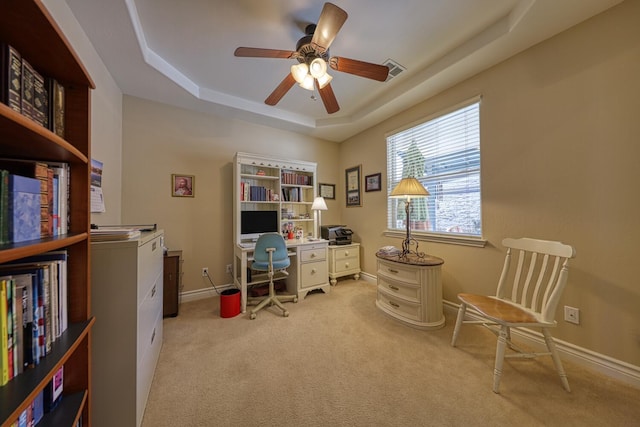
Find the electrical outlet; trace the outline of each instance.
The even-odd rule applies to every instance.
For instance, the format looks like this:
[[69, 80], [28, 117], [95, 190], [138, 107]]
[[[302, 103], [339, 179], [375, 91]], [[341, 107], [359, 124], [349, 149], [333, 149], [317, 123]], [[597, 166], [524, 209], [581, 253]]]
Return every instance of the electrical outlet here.
[[232, 272], [232, 264], [227, 264], [226, 267], [226, 273], [231, 274]]
[[579, 318], [579, 309], [577, 308], [572, 307], [568, 306], [564, 306], [564, 320], [571, 323], [578, 324], [580, 323]]
[[202, 270], [202, 277], [207, 277], [208, 275], [208, 267], [203, 267]]

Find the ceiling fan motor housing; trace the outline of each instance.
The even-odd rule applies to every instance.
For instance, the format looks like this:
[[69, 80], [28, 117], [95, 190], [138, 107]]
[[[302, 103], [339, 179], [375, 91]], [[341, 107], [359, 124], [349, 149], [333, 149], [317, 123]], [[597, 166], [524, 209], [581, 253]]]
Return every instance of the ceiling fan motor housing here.
[[329, 56], [329, 50], [320, 51], [311, 45], [312, 38], [316, 28], [316, 24], [308, 24], [305, 30], [306, 34], [296, 43], [296, 50], [299, 55], [296, 59], [301, 63], [306, 63], [308, 66], [315, 58], [321, 58], [328, 62]]

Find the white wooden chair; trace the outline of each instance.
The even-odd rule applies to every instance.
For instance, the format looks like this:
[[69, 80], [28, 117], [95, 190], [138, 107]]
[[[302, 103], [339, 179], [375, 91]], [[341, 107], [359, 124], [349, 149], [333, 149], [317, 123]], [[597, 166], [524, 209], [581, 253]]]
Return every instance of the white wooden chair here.
[[[573, 247], [558, 242], [524, 238], [517, 239], [505, 238], [502, 243], [507, 249], [504, 265], [498, 284], [496, 296], [488, 296], [463, 293], [458, 294], [460, 305], [452, 338], [451, 345], [455, 347], [462, 324], [481, 324], [487, 327], [498, 336], [495, 360], [493, 391], [498, 394], [504, 358], [509, 357], [529, 358], [544, 355], [551, 355], [565, 391], [570, 391], [568, 380], [549, 329], [557, 324], [554, 318], [558, 303], [567, 281], [568, 273], [568, 261], [576, 255]], [[525, 352], [511, 342], [511, 328], [527, 328], [534, 327], [541, 328], [548, 351], [543, 353]], [[464, 320], [467, 311], [482, 320]], [[507, 346], [516, 352], [504, 355]], [[512, 252], [518, 259], [512, 267]]]

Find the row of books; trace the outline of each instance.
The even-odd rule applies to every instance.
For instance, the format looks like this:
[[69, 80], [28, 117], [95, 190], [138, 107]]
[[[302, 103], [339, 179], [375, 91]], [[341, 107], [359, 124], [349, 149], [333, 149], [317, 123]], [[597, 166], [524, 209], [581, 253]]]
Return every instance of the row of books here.
[[241, 190], [240, 188], [241, 201], [270, 201], [274, 200], [274, 193], [272, 189], [261, 186], [254, 186], [247, 182], [241, 182]]
[[69, 199], [69, 166], [65, 163], [49, 163], [26, 160], [6, 159], [0, 159], [0, 244], [20, 242], [66, 234], [68, 229]]
[[296, 187], [290, 188], [282, 188], [282, 200], [290, 202], [304, 202], [304, 193], [301, 189]]
[[21, 55], [19, 51], [9, 44], [0, 41], [0, 101], [15, 111], [29, 118], [60, 136], [64, 139], [65, 89], [61, 84], [53, 78], [42, 75]]
[[[62, 392], [64, 388], [64, 366], [61, 366], [56, 372], [51, 380], [48, 384], [34, 399], [29, 405], [9, 427], [28, 427], [37, 426], [39, 422], [43, 419], [45, 413], [52, 412], [58, 405], [62, 399]], [[78, 426], [83, 425], [78, 423]]]
[[290, 171], [282, 171], [281, 176], [281, 180], [282, 184], [291, 185], [313, 185], [312, 181], [312, 177], [308, 175], [300, 174]]
[[58, 250], [25, 258], [0, 265], [0, 386], [4, 385], [26, 370], [35, 366], [50, 352], [53, 344], [67, 328], [67, 250]]

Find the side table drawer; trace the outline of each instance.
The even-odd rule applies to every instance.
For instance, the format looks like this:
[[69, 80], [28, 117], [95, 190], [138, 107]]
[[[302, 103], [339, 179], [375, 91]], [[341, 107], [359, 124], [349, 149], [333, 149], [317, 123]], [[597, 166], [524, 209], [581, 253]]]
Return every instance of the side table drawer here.
[[340, 273], [351, 270], [355, 269], [359, 269], [359, 261], [357, 257], [352, 257], [344, 259], [340, 258], [335, 260], [335, 273]]
[[410, 285], [390, 280], [382, 276], [378, 276], [378, 290], [383, 291], [391, 295], [418, 303], [422, 301], [421, 294], [421, 288], [417, 285]]
[[385, 276], [406, 283], [410, 283], [418, 285], [420, 284], [420, 270], [417, 268], [412, 266], [396, 263], [392, 263], [381, 260], [378, 260], [378, 272], [377, 270], [378, 277]]
[[416, 321], [421, 321], [421, 305], [418, 303], [408, 301], [390, 294], [383, 290], [378, 288], [377, 296], [378, 304], [390, 311], [400, 316]]
[[357, 258], [359, 254], [359, 249], [358, 247], [352, 248], [353, 247], [350, 247], [346, 248], [337, 248], [332, 250], [334, 250], [335, 258], [336, 260], [340, 260], [346, 258]]

